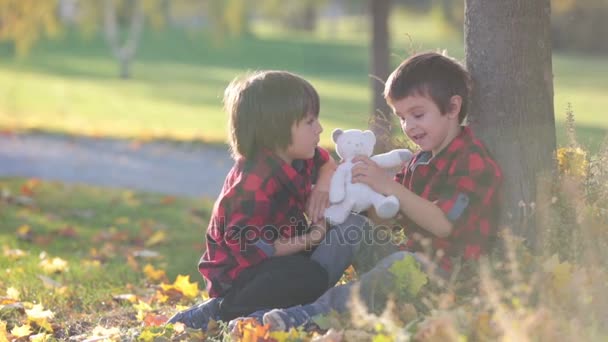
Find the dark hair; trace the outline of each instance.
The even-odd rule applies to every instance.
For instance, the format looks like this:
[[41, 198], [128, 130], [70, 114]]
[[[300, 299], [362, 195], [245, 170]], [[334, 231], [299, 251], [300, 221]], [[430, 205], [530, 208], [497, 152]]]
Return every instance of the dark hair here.
[[451, 97], [455, 95], [462, 97], [462, 103], [458, 118], [461, 124], [467, 114], [469, 95], [471, 88], [471, 78], [467, 70], [457, 61], [445, 55], [433, 52], [426, 52], [411, 56], [400, 64], [389, 76], [385, 85], [384, 96], [389, 104], [412, 95], [422, 95], [429, 96], [438, 107], [443, 115], [448, 111]]
[[310, 83], [299, 76], [285, 71], [258, 71], [232, 81], [225, 91], [224, 96], [224, 108], [229, 116], [229, 141], [233, 158], [243, 157], [250, 158], [263, 148], [274, 150], [288, 147], [292, 140], [291, 131], [292, 125], [304, 119], [306, 115], [311, 114], [318, 117], [320, 104], [318, 93]]

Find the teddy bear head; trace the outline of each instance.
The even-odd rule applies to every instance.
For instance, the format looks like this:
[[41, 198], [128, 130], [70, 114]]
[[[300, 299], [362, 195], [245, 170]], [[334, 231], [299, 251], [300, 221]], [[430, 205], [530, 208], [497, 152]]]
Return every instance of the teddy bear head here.
[[369, 130], [362, 131], [355, 129], [344, 130], [337, 128], [332, 133], [332, 139], [336, 146], [337, 154], [344, 160], [349, 160], [359, 155], [370, 157], [373, 153], [374, 146], [376, 142], [376, 138], [373, 132]]

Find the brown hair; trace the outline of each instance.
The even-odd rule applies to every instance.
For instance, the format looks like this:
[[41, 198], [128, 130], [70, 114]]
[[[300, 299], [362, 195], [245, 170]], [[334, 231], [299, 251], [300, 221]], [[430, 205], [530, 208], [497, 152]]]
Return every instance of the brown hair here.
[[249, 158], [254, 157], [257, 152], [264, 148], [273, 150], [287, 148], [292, 141], [291, 132], [292, 125], [302, 120], [309, 113], [318, 117], [320, 104], [318, 93], [310, 83], [299, 76], [285, 71], [258, 71], [232, 81], [225, 91], [224, 96], [224, 108], [229, 117], [229, 142], [233, 159], [241, 157]]
[[462, 97], [462, 105], [458, 115], [459, 123], [462, 123], [467, 114], [469, 96], [471, 89], [471, 78], [467, 70], [457, 61], [445, 55], [433, 52], [426, 52], [411, 56], [400, 64], [389, 76], [385, 85], [384, 96], [389, 104], [396, 101], [412, 95], [422, 95], [429, 96], [438, 107], [443, 115], [448, 111], [451, 97], [455, 95]]

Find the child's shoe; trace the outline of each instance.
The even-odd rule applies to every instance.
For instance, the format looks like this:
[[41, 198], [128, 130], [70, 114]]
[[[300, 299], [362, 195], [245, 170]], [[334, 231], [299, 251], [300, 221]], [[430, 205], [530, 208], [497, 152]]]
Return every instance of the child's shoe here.
[[186, 310], [179, 312], [169, 319], [166, 323], [172, 323], [181, 322], [189, 328], [206, 330], [210, 319], [219, 320], [219, 305], [221, 302], [221, 298], [217, 297], [215, 298], [211, 298], [204, 302], [193, 306]]

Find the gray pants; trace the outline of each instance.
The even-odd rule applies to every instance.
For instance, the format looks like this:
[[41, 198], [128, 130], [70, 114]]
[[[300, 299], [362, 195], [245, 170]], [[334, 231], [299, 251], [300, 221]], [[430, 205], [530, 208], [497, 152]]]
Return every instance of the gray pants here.
[[353, 290], [353, 286], [359, 285], [359, 294], [361, 299], [367, 306], [369, 311], [378, 311], [383, 308], [386, 303], [388, 293], [395, 289], [395, 277], [389, 269], [396, 262], [410, 256], [416, 257], [414, 254], [403, 251], [399, 251], [388, 256], [383, 259], [370, 271], [360, 275], [359, 280], [330, 288], [329, 290], [313, 303], [303, 306], [303, 309], [311, 316], [328, 313], [332, 310], [339, 312], [345, 312]]
[[334, 286], [339, 280], [347, 268], [356, 261], [359, 255], [361, 250], [367, 250], [364, 234], [372, 229], [370, 222], [364, 217], [360, 215], [351, 214], [344, 223], [332, 227], [327, 233], [323, 242], [319, 244], [311, 256], [311, 259], [316, 261], [325, 268], [328, 273], [329, 288]]

